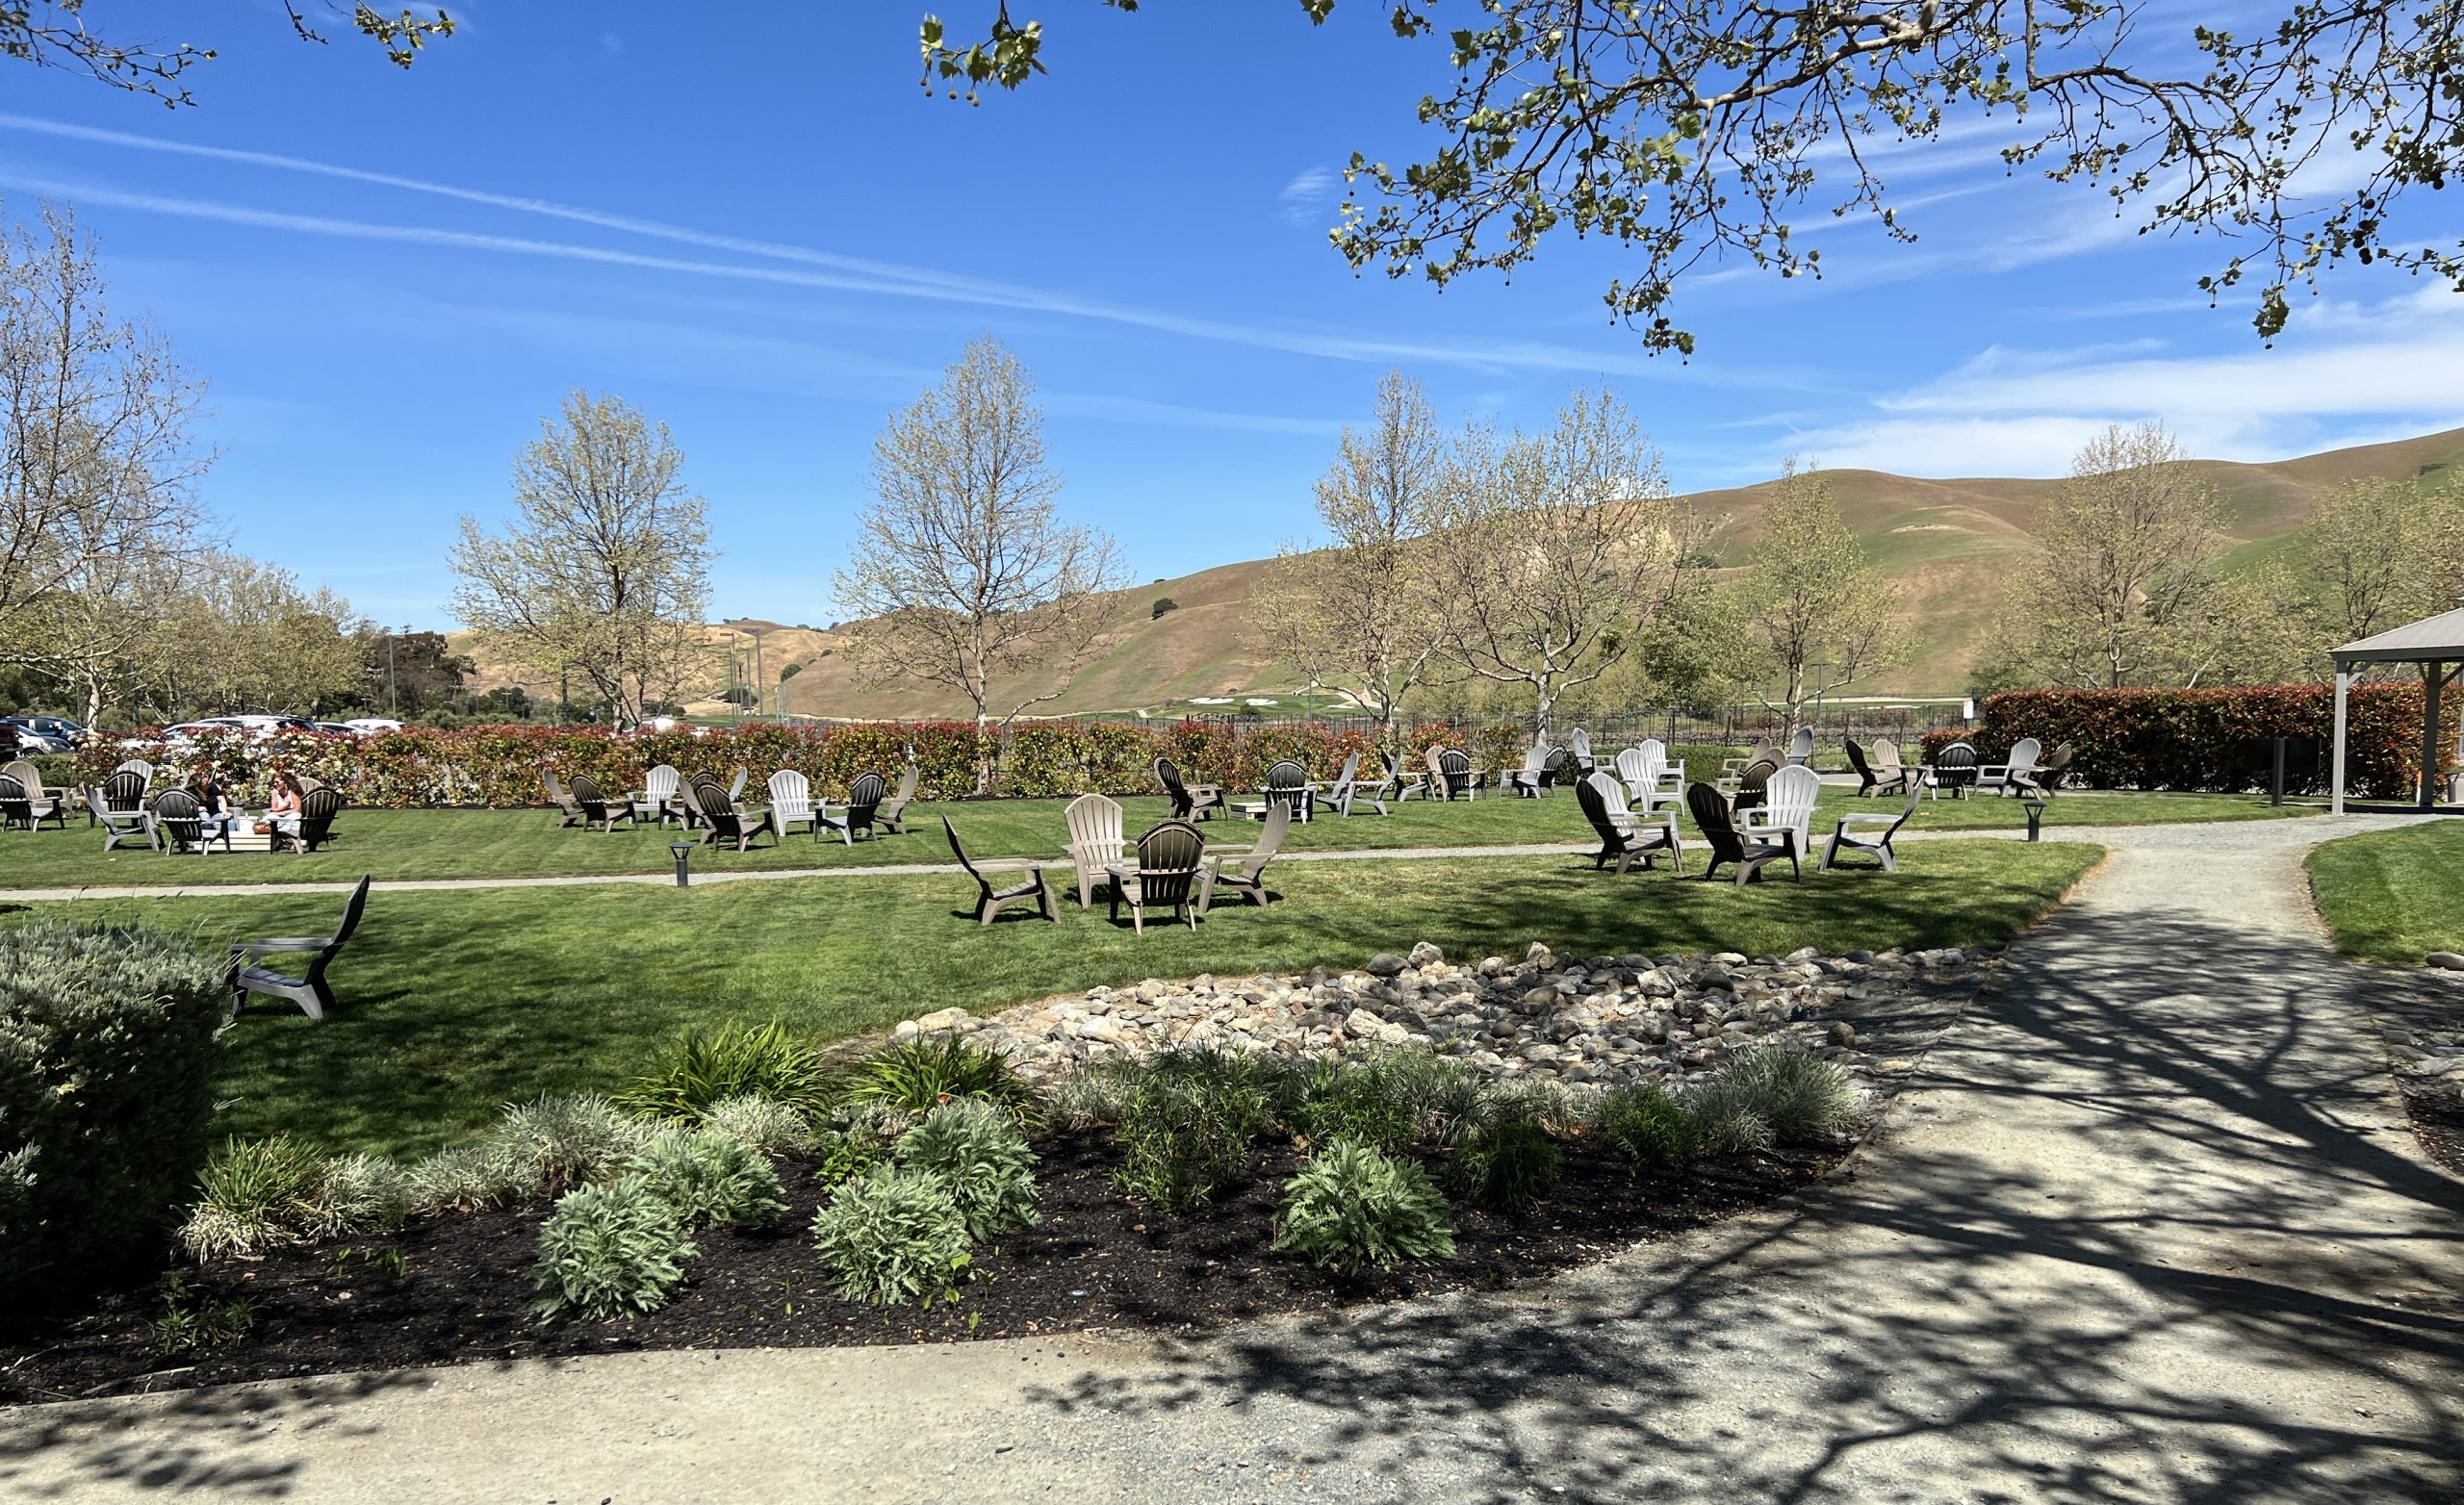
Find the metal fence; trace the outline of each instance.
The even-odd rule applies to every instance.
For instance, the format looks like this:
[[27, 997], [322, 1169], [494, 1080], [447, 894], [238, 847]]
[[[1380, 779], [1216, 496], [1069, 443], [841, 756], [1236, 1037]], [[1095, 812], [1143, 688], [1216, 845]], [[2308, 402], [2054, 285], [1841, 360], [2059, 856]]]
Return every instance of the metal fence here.
[[[1585, 730], [1594, 749], [1618, 749], [1654, 737], [1667, 744], [1688, 743], [1749, 746], [1758, 738], [1784, 739], [1785, 716], [1759, 704], [1702, 708], [1631, 709], [1553, 716], [1554, 740], [1563, 742], [1577, 727]], [[1846, 737], [1867, 743], [1884, 736], [1905, 745], [1930, 729], [1969, 725], [1958, 705], [1945, 703], [1925, 706], [1833, 704], [1810, 710], [1804, 720], [1813, 727], [1818, 746], [1835, 747]], [[1197, 718], [1238, 730], [1319, 725], [1337, 732], [1375, 733], [1378, 722], [1367, 717], [1230, 714]], [[1520, 724], [1527, 737], [1537, 734], [1537, 718], [1467, 713], [1459, 716], [1406, 716], [1398, 719], [1404, 746], [1418, 746], [1424, 728]]]

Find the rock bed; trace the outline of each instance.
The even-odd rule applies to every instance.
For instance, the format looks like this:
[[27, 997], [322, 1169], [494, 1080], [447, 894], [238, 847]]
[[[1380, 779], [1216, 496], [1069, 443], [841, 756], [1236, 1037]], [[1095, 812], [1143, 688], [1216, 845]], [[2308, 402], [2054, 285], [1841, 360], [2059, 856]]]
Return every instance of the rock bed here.
[[1952, 950], [1822, 955], [1810, 947], [1778, 957], [1733, 954], [1563, 958], [1536, 942], [1520, 962], [1490, 956], [1472, 964], [1449, 963], [1438, 946], [1423, 941], [1406, 954], [1380, 953], [1359, 970], [1143, 982], [1051, 998], [982, 1019], [953, 1008], [900, 1023], [892, 1037], [910, 1039], [955, 1032], [1004, 1056], [1029, 1080], [1047, 1081], [1081, 1063], [1184, 1045], [1323, 1057], [1369, 1044], [1417, 1045], [1457, 1058], [1490, 1078], [1600, 1084], [1651, 1081], [1676, 1085], [1713, 1069], [1742, 1048], [1780, 1044], [1815, 1051], [1871, 1085], [1912, 1071], [1919, 1042], [1898, 1024], [1934, 1011], [1924, 1001], [1987, 985], [1999, 960]]

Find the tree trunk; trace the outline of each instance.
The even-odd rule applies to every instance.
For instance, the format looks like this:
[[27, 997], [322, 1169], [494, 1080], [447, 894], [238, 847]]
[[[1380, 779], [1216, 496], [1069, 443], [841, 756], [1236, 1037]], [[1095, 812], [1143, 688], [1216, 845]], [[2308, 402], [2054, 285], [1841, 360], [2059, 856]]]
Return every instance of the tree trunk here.
[[992, 770], [992, 755], [986, 740], [986, 728], [988, 723], [988, 715], [983, 702], [978, 701], [974, 724], [975, 730], [976, 771], [975, 791], [980, 797], [990, 793]]
[[1548, 745], [1551, 737], [1552, 716], [1555, 697], [1553, 685], [1544, 680], [1535, 682], [1536, 695], [1535, 717], [1535, 738], [1540, 745]]

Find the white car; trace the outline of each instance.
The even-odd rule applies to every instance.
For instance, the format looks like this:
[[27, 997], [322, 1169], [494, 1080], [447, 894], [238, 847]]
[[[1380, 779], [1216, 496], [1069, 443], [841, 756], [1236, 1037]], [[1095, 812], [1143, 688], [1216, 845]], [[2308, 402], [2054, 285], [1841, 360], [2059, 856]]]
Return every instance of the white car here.
[[352, 719], [342, 724], [348, 729], [361, 735], [372, 735], [383, 732], [398, 731], [403, 729], [403, 724], [397, 720], [387, 718], [370, 717]]

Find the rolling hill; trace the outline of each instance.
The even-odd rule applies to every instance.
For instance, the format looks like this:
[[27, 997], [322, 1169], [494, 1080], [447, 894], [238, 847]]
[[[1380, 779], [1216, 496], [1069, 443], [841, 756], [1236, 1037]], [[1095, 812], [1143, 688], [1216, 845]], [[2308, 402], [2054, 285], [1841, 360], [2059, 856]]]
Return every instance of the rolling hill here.
[[[2012, 565], [2030, 548], [2060, 480], [2013, 478], [1923, 479], [1861, 469], [1825, 472], [1849, 525], [1897, 586], [1914, 629], [1915, 648], [1899, 671], [1861, 689], [1889, 695], [1962, 692]], [[1251, 639], [1244, 606], [1269, 562], [1252, 559], [1130, 590], [1096, 659], [1059, 688], [1064, 692], [1039, 712], [1179, 711], [1201, 698], [1285, 696], [1294, 680]], [[2370, 476], [2402, 478], [2464, 468], [2464, 428], [2264, 464], [2195, 460], [2183, 463], [2213, 480], [2224, 497], [2232, 566], [2252, 565], [2275, 552], [2313, 513], [2321, 497], [2348, 480]], [[774, 685], [786, 673], [785, 704], [796, 715], [914, 718], [957, 713], [955, 696], [864, 689], [836, 651], [844, 640], [829, 630], [784, 627], [764, 635], [764, 681]], [[1702, 518], [1718, 521], [1709, 550], [1725, 563], [1742, 563], [1756, 545], [1770, 483], [1697, 494], [1687, 499]], [[483, 663], [480, 688], [516, 681]], [[719, 710], [720, 678], [697, 710]], [[1176, 608], [1155, 617], [1152, 605], [1168, 597]], [[714, 643], [736, 636], [713, 627]]]

